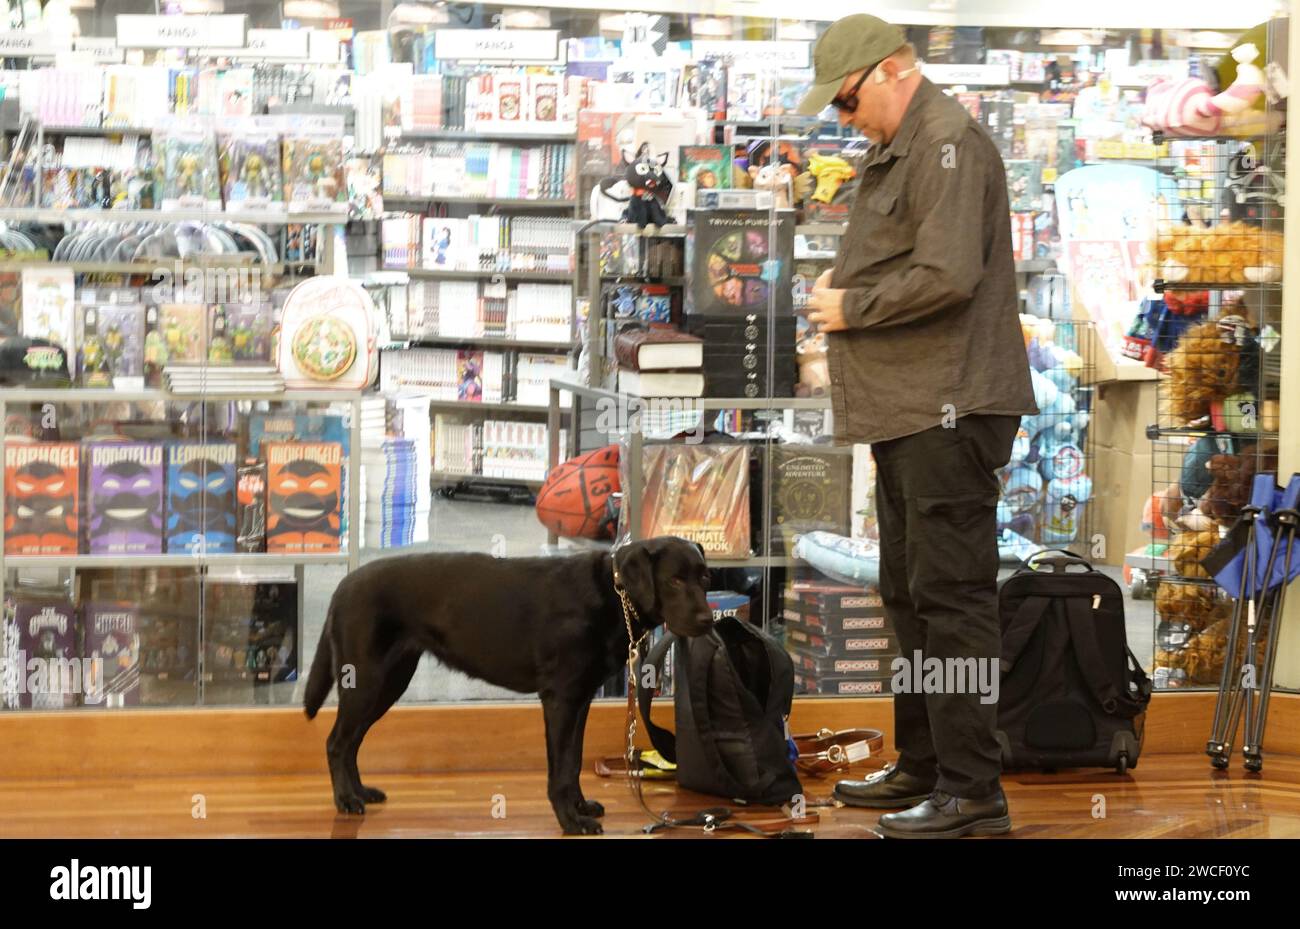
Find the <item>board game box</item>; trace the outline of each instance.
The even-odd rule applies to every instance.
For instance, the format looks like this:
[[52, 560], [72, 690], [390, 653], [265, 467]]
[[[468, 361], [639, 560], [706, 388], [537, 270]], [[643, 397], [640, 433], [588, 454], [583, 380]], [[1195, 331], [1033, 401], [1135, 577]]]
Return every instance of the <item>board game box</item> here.
[[76, 443], [38, 443], [24, 444], [10, 442], [5, 444], [4, 461], [4, 550], [6, 555], [72, 555], [78, 551], [80, 448]]
[[801, 533], [822, 530], [848, 536], [850, 522], [849, 505], [850, 473], [852, 460], [849, 450], [798, 444], [774, 445], [771, 450], [772, 518], [774, 529], [772, 536], [773, 554], [779, 554], [792, 549], [794, 536]]
[[794, 310], [792, 283], [794, 215], [792, 211], [780, 211], [773, 217], [770, 211], [746, 210], [698, 210], [687, 238], [687, 266], [690, 271], [690, 285], [687, 289], [686, 313], [743, 315], [774, 312], [777, 317], [791, 316]]
[[335, 442], [306, 443], [292, 442], [269, 442], [264, 445], [268, 469], [268, 507], [267, 552], [337, 553], [340, 549], [342, 445]]
[[88, 545], [91, 554], [162, 554], [164, 538], [164, 505], [163, 444], [150, 442], [88, 444], [85, 454], [88, 465]]
[[167, 552], [204, 553], [235, 553], [236, 523], [236, 480], [237, 448], [234, 443], [185, 443], [171, 444], [167, 450]]

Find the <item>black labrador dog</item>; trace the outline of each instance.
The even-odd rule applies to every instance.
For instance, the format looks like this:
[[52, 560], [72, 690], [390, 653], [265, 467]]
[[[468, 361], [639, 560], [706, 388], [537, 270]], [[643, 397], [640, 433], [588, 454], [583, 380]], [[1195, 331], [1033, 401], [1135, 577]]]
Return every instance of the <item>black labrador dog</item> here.
[[662, 623], [679, 636], [706, 634], [714, 625], [707, 597], [709, 575], [701, 546], [672, 536], [626, 544], [614, 553], [589, 552], [567, 557], [497, 558], [482, 554], [425, 554], [388, 558], [368, 564], [345, 577], [334, 593], [305, 688], [306, 717], [313, 719], [336, 681], [340, 683], [338, 716], [326, 744], [336, 806], [340, 812], [362, 814], [366, 803], [384, 802], [386, 794], [361, 782], [356, 755], [368, 730], [406, 690], [422, 653], [431, 652], [445, 664], [487, 682], [522, 693], [539, 693], [543, 705], [548, 763], [548, 796], [565, 834], [600, 834], [601, 803], [584, 800], [579, 783], [584, 731], [590, 704], [600, 686], [627, 663], [628, 634], [614, 578], [615, 568], [640, 620], [633, 623], [636, 637]]

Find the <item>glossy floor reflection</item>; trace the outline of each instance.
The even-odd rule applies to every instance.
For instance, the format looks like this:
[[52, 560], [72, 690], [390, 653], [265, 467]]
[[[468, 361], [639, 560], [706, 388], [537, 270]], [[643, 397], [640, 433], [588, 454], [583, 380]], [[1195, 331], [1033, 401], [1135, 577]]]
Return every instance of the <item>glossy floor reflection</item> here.
[[[558, 837], [559, 831], [545, 798], [545, 777], [539, 772], [369, 776], [366, 781], [389, 792], [388, 804], [373, 806], [365, 818], [336, 816], [331, 803], [328, 777], [321, 775], [59, 781], [0, 780], [0, 836], [9, 837], [446, 837]], [[1229, 772], [1213, 773], [1202, 755], [1162, 755], [1143, 758], [1139, 768], [1123, 779], [1106, 771], [1008, 775], [1004, 780], [1015, 827], [1011, 837], [1104, 838], [1300, 838], [1300, 757], [1267, 757], [1262, 775], [1245, 775], [1237, 762]], [[646, 821], [625, 782], [583, 774], [585, 796], [606, 805], [606, 836], [637, 836]], [[843, 808], [819, 810], [818, 837], [872, 838], [876, 812]], [[646, 799], [654, 810], [671, 809], [682, 816], [719, 802], [657, 783], [646, 787]], [[810, 799], [828, 796], [834, 780], [804, 782]], [[700, 830], [681, 830], [671, 835], [697, 837]]]

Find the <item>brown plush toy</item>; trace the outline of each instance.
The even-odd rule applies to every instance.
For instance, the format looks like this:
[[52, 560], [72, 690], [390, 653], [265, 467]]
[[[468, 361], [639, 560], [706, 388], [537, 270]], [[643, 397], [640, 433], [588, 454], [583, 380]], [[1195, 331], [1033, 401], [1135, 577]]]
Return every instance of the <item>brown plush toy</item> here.
[[1277, 446], [1273, 443], [1244, 445], [1236, 455], [1221, 454], [1212, 456], [1207, 465], [1213, 476], [1212, 483], [1197, 505], [1200, 512], [1226, 526], [1232, 525], [1249, 499], [1253, 480], [1261, 465], [1265, 473], [1275, 472], [1277, 468]]
[[1171, 582], [1158, 584], [1156, 596], [1156, 612], [1161, 621], [1187, 624], [1193, 633], [1199, 633], [1209, 626], [1229, 616], [1231, 609], [1231, 602], [1220, 595], [1215, 588], [1204, 585]]
[[1173, 563], [1178, 576], [1190, 578], [1208, 578], [1209, 574], [1200, 563], [1221, 540], [1217, 528], [1199, 531], [1185, 531], [1177, 533], [1173, 538], [1168, 548], [1167, 555]]
[[1185, 425], [1208, 415], [1213, 401], [1225, 398], [1236, 390], [1240, 352], [1236, 345], [1223, 341], [1217, 322], [1206, 322], [1187, 329], [1175, 348], [1166, 357], [1166, 366], [1169, 376], [1169, 413], [1175, 421]]

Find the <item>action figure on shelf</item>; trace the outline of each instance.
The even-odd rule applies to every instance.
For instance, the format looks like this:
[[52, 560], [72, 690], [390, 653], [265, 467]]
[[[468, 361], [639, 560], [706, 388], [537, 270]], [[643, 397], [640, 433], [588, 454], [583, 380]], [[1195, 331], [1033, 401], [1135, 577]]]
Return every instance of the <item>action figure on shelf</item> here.
[[251, 151], [245, 159], [240, 174], [240, 179], [244, 185], [247, 197], [252, 198], [262, 198], [269, 197], [271, 192], [267, 169], [261, 155]]
[[178, 158], [178, 173], [176, 183], [176, 189], [179, 196], [200, 196], [203, 192], [203, 186], [201, 176], [202, 171], [200, 158], [197, 154], [185, 153]]

